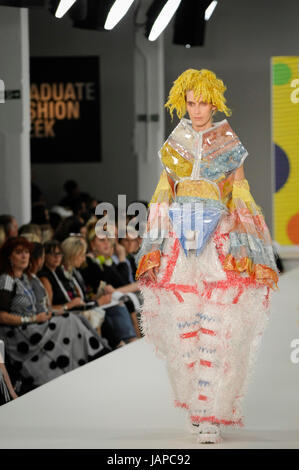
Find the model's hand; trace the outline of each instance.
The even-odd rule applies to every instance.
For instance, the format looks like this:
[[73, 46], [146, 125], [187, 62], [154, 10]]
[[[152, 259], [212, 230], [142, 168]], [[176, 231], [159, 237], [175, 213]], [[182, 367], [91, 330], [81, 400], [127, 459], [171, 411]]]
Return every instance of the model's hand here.
[[148, 280], [152, 282], [157, 282], [157, 276], [159, 269], [158, 267], [153, 267], [148, 270], [143, 274], [143, 278]]

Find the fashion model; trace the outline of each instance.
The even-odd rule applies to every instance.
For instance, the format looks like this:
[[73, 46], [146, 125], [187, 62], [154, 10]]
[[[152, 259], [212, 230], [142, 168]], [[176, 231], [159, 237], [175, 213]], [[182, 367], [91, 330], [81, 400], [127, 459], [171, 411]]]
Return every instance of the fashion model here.
[[[189, 69], [180, 75], [171, 88], [166, 106], [172, 114], [175, 110], [180, 121], [161, 148], [159, 155], [162, 165], [161, 176], [149, 205], [147, 225], [140, 249], [136, 255], [137, 269], [136, 275], [144, 300], [140, 319], [141, 329], [147, 341], [154, 344], [157, 355], [165, 360], [174, 395], [174, 405], [186, 409], [189, 429], [197, 433], [197, 441], [201, 443], [221, 442], [220, 426], [244, 426], [242, 403], [256, 359], [261, 339], [269, 317], [271, 292], [277, 288], [278, 272], [273, 254], [271, 237], [261, 209], [251, 195], [249, 185], [244, 173], [243, 164], [248, 153], [226, 119], [216, 122], [212, 122], [213, 114], [218, 111], [230, 117], [231, 111], [225, 104], [224, 92], [226, 88], [222, 81], [211, 71]], [[184, 117], [187, 110], [190, 119]]]

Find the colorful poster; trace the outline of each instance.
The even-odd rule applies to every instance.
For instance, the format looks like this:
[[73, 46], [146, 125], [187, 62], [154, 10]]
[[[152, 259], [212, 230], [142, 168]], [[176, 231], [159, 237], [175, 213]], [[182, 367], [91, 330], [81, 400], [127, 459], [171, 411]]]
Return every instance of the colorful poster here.
[[95, 56], [79, 57], [33, 57], [30, 61], [31, 101], [31, 163], [64, 163], [97, 162], [101, 161], [100, 129], [99, 58]]
[[278, 56], [272, 58], [272, 129], [273, 151], [275, 159], [275, 191], [273, 204], [274, 214], [274, 238], [280, 245], [299, 245], [299, 56]]

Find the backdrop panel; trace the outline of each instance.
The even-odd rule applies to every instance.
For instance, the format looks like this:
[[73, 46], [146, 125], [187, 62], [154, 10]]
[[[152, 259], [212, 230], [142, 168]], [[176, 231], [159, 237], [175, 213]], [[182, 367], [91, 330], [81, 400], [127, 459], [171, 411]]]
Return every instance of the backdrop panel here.
[[30, 62], [31, 98], [31, 163], [38, 163], [97, 162], [101, 161], [100, 126], [99, 58], [95, 56], [81, 57], [32, 57]]
[[282, 245], [299, 245], [299, 69], [299, 56], [278, 56], [272, 58], [272, 131], [275, 162], [275, 180], [274, 209], [274, 237], [276, 241]]

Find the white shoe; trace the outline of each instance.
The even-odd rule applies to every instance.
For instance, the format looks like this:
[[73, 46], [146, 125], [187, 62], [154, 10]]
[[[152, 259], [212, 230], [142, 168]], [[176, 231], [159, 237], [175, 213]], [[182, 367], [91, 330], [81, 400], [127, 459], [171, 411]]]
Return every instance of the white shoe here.
[[207, 443], [219, 443], [223, 441], [223, 438], [221, 437], [220, 430], [220, 426], [218, 423], [200, 422], [198, 426], [197, 442], [202, 444]]

